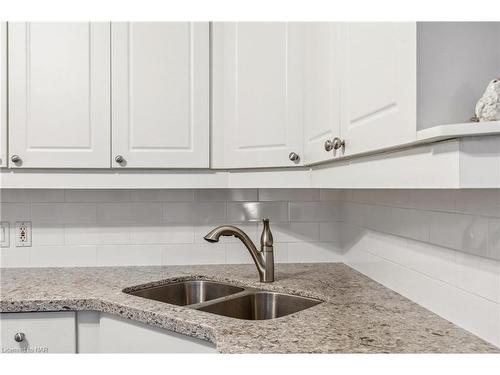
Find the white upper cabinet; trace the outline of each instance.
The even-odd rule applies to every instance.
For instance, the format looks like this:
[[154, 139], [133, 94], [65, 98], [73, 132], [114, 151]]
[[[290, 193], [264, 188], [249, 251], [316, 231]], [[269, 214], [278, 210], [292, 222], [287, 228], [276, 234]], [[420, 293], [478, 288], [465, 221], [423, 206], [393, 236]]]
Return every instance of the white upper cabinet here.
[[340, 136], [340, 75], [339, 64], [340, 60], [339, 41], [339, 23], [306, 23], [305, 28], [305, 47], [304, 52], [305, 56], [304, 123], [304, 163], [309, 164], [324, 161], [332, 158], [332, 152], [325, 149], [325, 142]]
[[[294, 23], [241, 23], [213, 23], [213, 93], [212, 168], [239, 168], [293, 166], [302, 165], [303, 123], [303, 39], [302, 24]], [[299, 159], [294, 158], [292, 153], [296, 153]]]
[[110, 23], [9, 23], [9, 140], [10, 166], [32, 168], [42, 167], [55, 168], [109, 168], [110, 138]]
[[0, 167], [7, 167], [7, 24], [4, 22], [0, 22]]
[[418, 131], [446, 124], [470, 123], [475, 104], [489, 82], [498, 76], [500, 61], [500, 22], [367, 23], [205, 22], [133, 22], [126, 23], [0, 23], [0, 167], [21, 168], [192, 168], [233, 169], [307, 166], [347, 156], [362, 155], [415, 144]]
[[141, 23], [112, 23], [111, 29], [112, 47], [112, 167], [159, 168], [207, 168], [209, 164], [209, 23], [179, 23], [173, 22]]
[[341, 51], [343, 57], [342, 68], [341, 115], [341, 136], [345, 143], [345, 156], [395, 146], [414, 141], [416, 137], [416, 23], [351, 23], [342, 25], [343, 31]]

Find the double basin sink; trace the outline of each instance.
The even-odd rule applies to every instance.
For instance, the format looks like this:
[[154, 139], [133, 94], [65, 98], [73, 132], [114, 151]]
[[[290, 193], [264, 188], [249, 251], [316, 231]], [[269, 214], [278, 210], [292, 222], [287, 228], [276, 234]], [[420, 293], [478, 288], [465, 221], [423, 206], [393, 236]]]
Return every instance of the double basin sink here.
[[163, 285], [150, 287], [137, 287], [127, 288], [122, 291], [129, 294], [170, 304], [188, 307], [205, 312], [238, 319], [255, 320], [275, 319], [301, 311], [322, 303], [320, 300], [275, 292], [263, 291], [251, 288], [244, 288], [228, 284], [205, 280], [182, 280]]

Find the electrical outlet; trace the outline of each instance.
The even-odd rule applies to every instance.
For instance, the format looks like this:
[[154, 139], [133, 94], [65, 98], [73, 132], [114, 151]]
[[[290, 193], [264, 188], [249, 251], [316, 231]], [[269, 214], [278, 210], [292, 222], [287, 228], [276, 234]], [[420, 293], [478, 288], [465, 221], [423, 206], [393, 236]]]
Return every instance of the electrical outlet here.
[[0, 247], [9, 247], [10, 245], [10, 226], [9, 222], [0, 222], [0, 236], [1, 234], [0, 243]]
[[32, 242], [31, 223], [32, 222], [27, 221], [24, 221], [20, 222], [16, 222], [16, 247], [31, 247]]

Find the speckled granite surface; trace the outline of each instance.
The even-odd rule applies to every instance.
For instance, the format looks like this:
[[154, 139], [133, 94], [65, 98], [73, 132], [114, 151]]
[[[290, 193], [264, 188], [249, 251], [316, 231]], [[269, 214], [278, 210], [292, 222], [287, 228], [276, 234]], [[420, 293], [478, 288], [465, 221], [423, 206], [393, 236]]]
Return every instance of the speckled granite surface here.
[[[254, 265], [173, 266], [165, 267], [130, 267], [1, 269], [1, 295], [0, 308], [2, 312], [81, 310], [94, 310], [106, 312], [213, 342], [221, 353], [295, 353], [304, 352], [327, 353], [467, 353], [500, 352], [495, 347], [340, 263], [318, 264], [280, 264], [276, 266], [276, 283], [260, 284]], [[225, 317], [125, 294], [122, 288], [178, 277], [188, 276], [228, 282], [240, 285], [319, 298], [326, 302], [304, 311], [273, 320], [259, 321], [247, 321]]]

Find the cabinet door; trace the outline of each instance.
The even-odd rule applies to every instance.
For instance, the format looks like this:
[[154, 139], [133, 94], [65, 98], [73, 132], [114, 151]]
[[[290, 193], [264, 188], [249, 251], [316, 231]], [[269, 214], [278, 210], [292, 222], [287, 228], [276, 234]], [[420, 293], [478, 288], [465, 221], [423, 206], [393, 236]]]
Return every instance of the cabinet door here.
[[350, 23], [344, 25], [343, 45], [342, 52], [344, 59], [342, 70], [343, 85], [341, 96], [341, 131], [345, 144], [345, 155], [361, 153], [372, 150], [395, 146], [416, 140], [416, 23]]
[[325, 150], [325, 142], [340, 136], [340, 108], [339, 27], [339, 23], [307, 23], [305, 27], [305, 74], [304, 107], [304, 163], [309, 164], [324, 161], [330, 159], [334, 156], [334, 152]]
[[[173, 168], [208, 168], [209, 162], [209, 23], [190, 23], [138, 22], [136, 23], [112, 23], [112, 96], [113, 108], [112, 133], [113, 167]], [[118, 163], [115, 159], [119, 154], [124, 160]]]
[[157, 327], [150, 326], [139, 322], [128, 320], [109, 314], [101, 313], [100, 319], [99, 336], [99, 351], [102, 353], [218, 353], [214, 344], [188, 336], [180, 334]]
[[44, 168], [100, 168], [109, 167], [110, 143], [110, 23], [9, 23], [9, 151], [11, 160], [14, 155], [19, 156], [19, 162], [9, 162], [9, 167]]
[[[37, 312], [35, 313], [4, 313], [0, 314], [1, 331], [1, 339], [2, 353], [76, 353], [76, 325], [74, 312]], [[22, 338], [20, 342], [16, 341], [16, 334], [20, 334], [17, 339]]]
[[295, 23], [213, 23], [213, 95], [212, 166], [216, 168], [230, 168], [292, 166], [302, 164], [301, 160], [291, 161], [288, 156], [292, 151], [301, 156], [303, 134], [302, 136], [303, 42], [302, 25]]
[[0, 167], [7, 167], [7, 24], [4, 22], [0, 22]]

